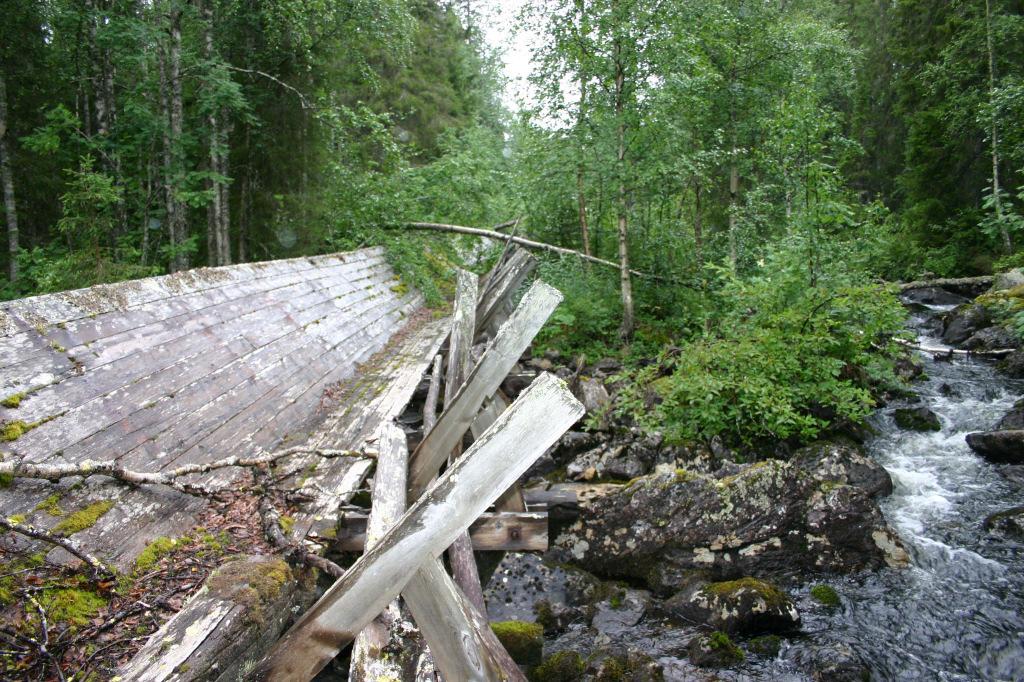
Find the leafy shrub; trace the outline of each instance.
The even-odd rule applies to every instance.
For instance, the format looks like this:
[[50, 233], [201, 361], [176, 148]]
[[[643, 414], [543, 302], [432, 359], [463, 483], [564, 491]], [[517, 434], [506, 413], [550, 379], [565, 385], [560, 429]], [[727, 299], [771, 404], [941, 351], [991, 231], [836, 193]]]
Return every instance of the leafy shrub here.
[[748, 445], [765, 438], [811, 440], [834, 419], [857, 421], [867, 416], [874, 405], [869, 386], [874, 382], [895, 383], [887, 364], [877, 362], [875, 350], [900, 329], [904, 312], [892, 292], [871, 284], [858, 283], [860, 276], [846, 270], [835, 253], [812, 261], [819, 270], [811, 273], [806, 260], [806, 242], [791, 240], [766, 257], [766, 262], [755, 275], [741, 279], [724, 268], [718, 273], [722, 284], [716, 293], [721, 313], [710, 332], [678, 349], [663, 352], [657, 364], [641, 369], [621, 396], [618, 411], [632, 415], [642, 426], [663, 431], [668, 439], [678, 442], [704, 439], [719, 435]]

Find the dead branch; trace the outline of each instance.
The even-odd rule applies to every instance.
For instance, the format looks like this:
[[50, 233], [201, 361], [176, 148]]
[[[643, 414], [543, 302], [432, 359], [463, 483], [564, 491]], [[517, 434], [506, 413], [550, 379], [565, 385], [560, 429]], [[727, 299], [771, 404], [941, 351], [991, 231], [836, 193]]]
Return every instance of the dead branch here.
[[91, 567], [95, 575], [116, 576], [116, 572], [95, 556], [81, 549], [75, 542], [70, 539], [53, 534], [48, 531], [27, 524], [17, 523], [0, 516], [0, 527], [12, 532], [57, 546], [67, 551]]
[[313, 108], [304, 94], [293, 86], [269, 74], [262, 71], [234, 66], [229, 64], [223, 65], [230, 70], [243, 73], [247, 73], [251, 75], [257, 75], [270, 80], [276, 83], [282, 87], [294, 93], [299, 99], [303, 109], [311, 109]]
[[202, 474], [228, 467], [239, 467], [248, 468], [265, 466], [286, 457], [298, 454], [316, 454], [322, 457], [372, 457], [373, 453], [368, 451], [336, 450], [297, 446], [249, 458], [234, 456], [208, 463], [193, 463], [164, 472], [153, 473], [132, 471], [112, 462], [102, 462], [87, 460], [72, 464], [36, 464], [22, 460], [0, 462], [0, 474], [8, 474], [16, 477], [54, 481], [70, 477], [85, 477], [93, 475], [104, 475], [127, 483], [139, 485], [149, 484], [164, 485], [188, 494], [197, 495], [210, 495], [225, 491], [198, 484], [185, 482], [177, 479], [194, 474]]
[[[464, 234], [514, 243], [529, 249], [542, 250], [563, 255], [575, 256], [583, 260], [620, 270], [620, 264], [593, 256], [570, 249], [490, 230], [449, 224], [417, 222], [405, 223], [404, 227], [415, 229], [432, 230], [451, 233]], [[629, 272], [635, 276], [649, 280], [679, 283], [679, 279], [652, 274], [630, 269]]]
[[260, 512], [264, 532], [269, 541], [283, 551], [285, 557], [294, 559], [311, 567], [319, 569], [336, 579], [345, 574], [345, 570], [330, 560], [307, 550], [299, 544], [288, 540], [283, 533], [280, 523], [280, 515], [268, 497], [264, 496], [260, 502]]

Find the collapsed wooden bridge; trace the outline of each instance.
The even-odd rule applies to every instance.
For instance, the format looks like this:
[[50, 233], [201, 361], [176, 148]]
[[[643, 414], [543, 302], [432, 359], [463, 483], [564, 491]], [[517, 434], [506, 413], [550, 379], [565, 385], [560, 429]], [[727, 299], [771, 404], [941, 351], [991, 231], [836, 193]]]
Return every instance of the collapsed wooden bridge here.
[[[459, 271], [453, 314], [440, 320], [423, 311], [421, 297], [399, 284], [377, 248], [346, 254], [203, 270], [11, 302], [0, 312], [0, 372], [5, 440], [0, 474], [15, 477], [0, 498], [8, 549], [49, 537], [47, 561], [75, 565], [82, 560], [125, 573], [152, 543], [194, 527], [219, 491], [252, 491], [277, 553], [230, 558], [120, 671], [120, 680], [309, 680], [354, 639], [350, 679], [523, 680], [488, 625], [473, 549], [544, 549], [546, 518], [528, 508], [515, 482], [584, 412], [562, 381], [543, 373], [511, 403], [499, 387], [561, 299], [559, 292], [537, 280], [515, 306], [513, 302], [536, 263], [525, 251], [509, 250], [486, 277]], [[406, 433], [395, 421], [422, 382], [428, 385], [421, 440], [409, 454]], [[66, 509], [98, 512], [94, 524], [62, 534], [46, 503], [56, 499]], [[322, 557], [327, 548], [365, 552], [347, 571]], [[351, 506], [352, 496], [372, 474], [372, 504], [368, 517]], [[314, 606], [313, 566], [338, 579]], [[262, 593], [257, 577], [280, 574], [282, 554], [293, 561], [276, 589]], [[297, 510], [283, 523], [269, 490]], [[451, 576], [438, 560], [447, 548]], [[296, 614], [303, 615], [280, 637]]]

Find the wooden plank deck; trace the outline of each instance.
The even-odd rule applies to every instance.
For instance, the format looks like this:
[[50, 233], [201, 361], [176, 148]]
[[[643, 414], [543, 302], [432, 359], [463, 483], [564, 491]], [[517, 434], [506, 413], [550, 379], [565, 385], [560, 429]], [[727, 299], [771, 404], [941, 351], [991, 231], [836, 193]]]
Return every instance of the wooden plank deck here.
[[[332, 423], [316, 439], [364, 445], [367, 435], [338, 415], [325, 416], [321, 408], [325, 388], [356, 376], [359, 366], [381, 351], [413, 317], [423, 301], [417, 293], [403, 293], [379, 248], [350, 253], [207, 269], [14, 301], [0, 305], [0, 398], [27, 391], [18, 408], [0, 408], [0, 421], [44, 422], [13, 441], [0, 443], [0, 453], [40, 463], [114, 461], [135, 470], [152, 471], [234, 455], [254, 455], [311, 431], [322, 421]], [[40, 484], [17, 478], [0, 499], [0, 514], [23, 514], [38, 527], [52, 527], [60, 520], [35, 507], [56, 489], [62, 493], [61, 504], [72, 510], [99, 499], [113, 499], [117, 504], [92, 527], [74, 536], [118, 568], [127, 569], [150, 541], [162, 535], [177, 536], [191, 528], [206, 502], [172, 491], [151, 486], [134, 489], [95, 476], [82, 486]], [[365, 432], [410, 395], [441, 339], [441, 324], [423, 320], [401, 338], [413, 344], [361, 382], [379, 394], [358, 421]], [[361, 484], [371, 460], [331, 459], [311, 477], [333, 493], [302, 521], [304, 530], [336, 516], [330, 508]], [[229, 482], [238, 470], [223, 469], [205, 476], [213, 484]], [[67, 562], [72, 557], [55, 549], [50, 560]]]

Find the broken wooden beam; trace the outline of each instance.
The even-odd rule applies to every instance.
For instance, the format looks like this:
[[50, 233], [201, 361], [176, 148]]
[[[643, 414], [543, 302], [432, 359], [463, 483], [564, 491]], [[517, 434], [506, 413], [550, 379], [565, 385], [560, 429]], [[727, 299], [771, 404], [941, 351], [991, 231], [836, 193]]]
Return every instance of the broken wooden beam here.
[[452, 450], [461, 440], [475, 418], [485, 398], [494, 394], [509, 371], [513, 367], [534, 337], [563, 298], [560, 292], [541, 281], [537, 281], [531, 287], [512, 315], [502, 327], [448, 407], [443, 411], [434, 427], [417, 447], [410, 460], [410, 496], [415, 499], [426, 489]]
[[537, 260], [524, 250], [516, 249], [508, 260], [495, 269], [480, 295], [475, 314], [475, 337], [486, 331], [493, 335], [513, 310], [512, 297], [525, 280], [537, 268]]
[[[459, 269], [458, 273], [451, 334], [449, 340], [448, 370], [446, 374], [444, 405], [447, 409], [469, 375], [472, 363], [471, 353], [475, 331], [475, 314], [478, 295], [478, 279], [475, 274]], [[447, 552], [453, 579], [476, 609], [486, 614], [486, 605], [473, 551], [473, 545], [468, 533], [463, 531], [455, 540]], [[463, 453], [461, 439], [455, 445], [449, 457], [449, 466]], [[425, 433], [424, 438], [429, 437], [429, 433]]]
[[[363, 517], [363, 545], [372, 548], [404, 513], [406, 506], [407, 450], [405, 433], [394, 423], [383, 424], [378, 436], [378, 459], [373, 479], [372, 506], [368, 517]], [[396, 680], [405, 679], [415, 669], [407, 667], [408, 660], [415, 658], [415, 652], [408, 650], [417, 648], [413, 642], [402, 642], [402, 656], [387, 656], [383, 654], [392, 637], [392, 624], [402, 620], [401, 606], [396, 598], [360, 632], [354, 642], [348, 679], [352, 682], [375, 682], [389, 679]]]
[[549, 374], [542, 374], [459, 460], [439, 478], [384, 537], [351, 567], [293, 627], [264, 659], [253, 678], [285, 682], [307, 682], [369, 623], [406, 585], [423, 563], [436, 558], [464, 530], [586, 411], [562, 381]]
[[[482, 515], [468, 528], [474, 551], [546, 551], [548, 545], [547, 512], [489, 512]], [[365, 547], [367, 516], [363, 514], [348, 513], [341, 520], [336, 541], [332, 546], [339, 551], [363, 552]]]

